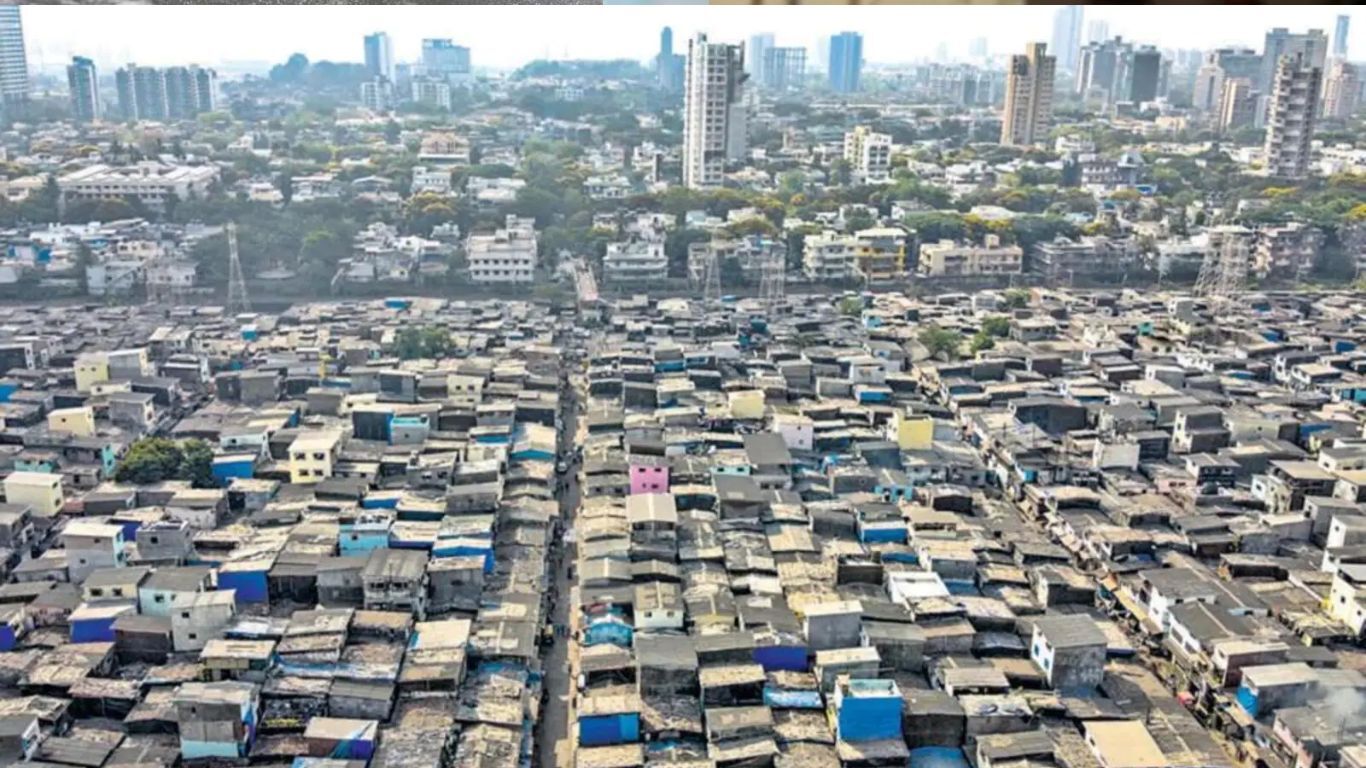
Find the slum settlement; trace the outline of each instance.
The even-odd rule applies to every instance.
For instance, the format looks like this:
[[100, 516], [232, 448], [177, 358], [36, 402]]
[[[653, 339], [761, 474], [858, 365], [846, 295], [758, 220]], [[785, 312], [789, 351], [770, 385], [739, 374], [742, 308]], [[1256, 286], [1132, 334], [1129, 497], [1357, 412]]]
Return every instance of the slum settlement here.
[[573, 523], [576, 764], [596, 768], [680, 762], [690, 765], [1134, 768], [1361, 765], [1366, 737], [1366, 659], [1359, 644], [1366, 617], [1366, 482], [1364, 310], [1362, 295], [1257, 295], [1221, 302], [1163, 293], [1034, 290], [910, 297], [893, 293], [722, 302], [703, 311], [687, 300], [621, 299], [592, 316], [601, 323], [587, 353], [580, 505]]
[[1175, 293], [1032, 290], [915, 296], [893, 293], [699, 300], [619, 296], [567, 305], [409, 298], [296, 305], [280, 312], [230, 313], [212, 307], [0, 307], [0, 561], [0, 720], [3, 761], [78, 768], [217, 762], [302, 768], [555, 766], [559, 768], [912, 766], [918, 768], [1309, 768], [1366, 765], [1366, 435], [1366, 298], [1346, 293], [1252, 294], [1224, 302]]
[[573, 325], [542, 307], [513, 302], [470, 304], [396, 299], [366, 303], [302, 306], [275, 314], [230, 315], [218, 309], [18, 307], [0, 309], [1, 545], [6, 581], [0, 588], [0, 760], [90, 768], [211, 761], [286, 766], [529, 765], [541, 701], [546, 615], [555, 595], [547, 580], [560, 525], [556, 467], [564, 409], [570, 408], [560, 336]]

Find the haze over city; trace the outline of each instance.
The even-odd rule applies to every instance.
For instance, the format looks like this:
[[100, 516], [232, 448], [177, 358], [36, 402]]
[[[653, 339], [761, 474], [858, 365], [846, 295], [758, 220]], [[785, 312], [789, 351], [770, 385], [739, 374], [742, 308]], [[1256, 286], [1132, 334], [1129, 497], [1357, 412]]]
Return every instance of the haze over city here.
[[[26, 7], [25, 26], [30, 55], [47, 66], [63, 65], [70, 55], [89, 55], [102, 65], [240, 62], [277, 63], [297, 51], [313, 60], [358, 61], [357, 39], [377, 28], [390, 32], [398, 60], [417, 59], [422, 37], [448, 37], [477, 51], [475, 67], [514, 68], [537, 58], [650, 59], [656, 49], [658, 28], [670, 24], [682, 40], [695, 31], [707, 31], [712, 39], [740, 41], [763, 31], [791, 44], [814, 48], [819, 38], [847, 28], [865, 35], [864, 53], [870, 65], [936, 59], [941, 42], [953, 58], [964, 58], [974, 38], [985, 38], [992, 54], [1016, 53], [1029, 39], [1048, 39], [1054, 6], [865, 6], [854, 9], [830, 6], [764, 7], [639, 6], [625, 7], [565, 6], [517, 7], [463, 6], [321, 7], [299, 6], [38, 6]], [[1266, 6], [1240, 6], [1236, 12], [1224, 6], [1109, 6], [1085, 8], [1085, 22], [1105, 21], [1110, 34], [1164, 48], [1213, 48], [1226, 45], [1259, 45], [1266, 29], [1277, 26], [1330, 28], [1343, 6]], [[1349, 41], [1353, 50], [1366, 50], [1366, 25], [1354, 27]]]

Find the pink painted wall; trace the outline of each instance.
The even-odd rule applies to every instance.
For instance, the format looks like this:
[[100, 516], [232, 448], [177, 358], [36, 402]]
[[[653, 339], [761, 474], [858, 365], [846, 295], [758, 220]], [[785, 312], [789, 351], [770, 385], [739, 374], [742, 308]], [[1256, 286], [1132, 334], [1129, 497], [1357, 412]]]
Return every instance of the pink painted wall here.
[[631, 495], [647, 493], [669, 493], [669, 468], [664, 466], [642, 466], [632, 465], [629, 470], [630, 486]]

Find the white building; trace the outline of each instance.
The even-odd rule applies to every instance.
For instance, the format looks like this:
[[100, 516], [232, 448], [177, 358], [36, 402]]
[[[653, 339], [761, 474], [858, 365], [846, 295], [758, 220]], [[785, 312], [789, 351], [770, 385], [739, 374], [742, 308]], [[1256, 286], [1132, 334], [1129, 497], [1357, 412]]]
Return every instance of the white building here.
[[1025, 55], [1012, 55], [1008, 71], [1001, 140], [1003, 145], [1029, 146], [1045, 139], [1051, 122], [1054, 81], [1055, 58], [1046, 54], [1046, 44], [1032, 43], [1027, 46]]
[[448, 111], [451, 107], [451, 92], [449, 84], [443, 80], [428, 78], [413, 78], [411, 86], [411, 97], [415, 103]]
[[432, 168], [425, 166], [415, 166], [412, 172], [411, 194], [416, 194], [425, 192], [446, 195], [452, 193], [452, 175], [449, 168]]
[[1356, 67], [1345, 59], [1333, 59], [1329, 64], [1324, 85], [1323, 106], [1322, 114], [1325, 118], [1345, 120], [1351, 117], [1356, 109], [1361, 88], [1361, 84]]
[[506, 227], [489, 234], [470, 235], [466, 241], [466, 255], [471, 280], [476, 283], [492, 284], [513, 283], [530, 283], [534, 281], [537, 258], [537, 239], [533, 220], [509, 215], [506, 220]]
[[1289, 178], [1304, 178], [1308, 173], [1311, 156], [1311, 144], [1317, 112], [1317, 102], [1322, 76], [1321, 69], [1309, 65], [1305, 58], [1297, 55], [1283, 57], [1276, 67], [1268, 115], [1265, 145], [1266, 167], [1270, 175]]
[[804, 275], [810, 280], [822, 282], [837, 282], [856, 279], [858, 275], [856, 258], [857, 242], [855, 237], [828, 230], [819, 234], [809, 235], [804, 239], [804, 247], [802, 267]]
[[887, 181], [890, 177], [892, 137], [887, 134], [877, 133], [865, 126], [859, 126], [844, 135], [843, 153], [845, 161], [851, 165], [853, 179], [857, 183], [874, 183]]
[[746, 115], [744, 99], [744, 46], [709, 42], [705, 34], [698, 34], [689, 44], [685, 74], [683, 141], [683, 184], [690, 188], [708, 188], [721, 186], [726, 162], [739, 160], [744, 156], [746, 148]]
[[362, 83], [360, 87], [360, 99], [362, 106], [376, 112], [386, 112], [392, 109], [394, 105], [394, 94], [392, 82], [388, 78], [381, 76], [377, 76], [370, 80]]
[[668, 262], [663, 239], [647, 238], [633, 238], [628, 241], [609, 243], [603, 261], [603, 281], [609, 284], [657, 284], [668, 278]]
[[212, 165], [195, 166], [177, 165], [165, 165], [155, 162], [146, 162], [126, 167], [113, 167], [101, 164], [92, 165], [59, 177], [60, 205], [64, 208], [72, 204], [89, 201], [136, 198], [153, 211], [163, 211], [167, 199], [174, 194], [180, 201], [192, 197], [205, 197], [219, 177], [219, 167]]

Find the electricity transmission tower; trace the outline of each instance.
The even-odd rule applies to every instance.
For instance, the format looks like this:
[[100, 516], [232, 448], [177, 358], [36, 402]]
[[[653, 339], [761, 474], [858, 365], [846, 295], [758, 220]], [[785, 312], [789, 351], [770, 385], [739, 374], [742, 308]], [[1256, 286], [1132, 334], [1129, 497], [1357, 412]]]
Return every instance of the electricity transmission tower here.
[[245, 282], [240, 263], [235, 222], [231, 222], [226, 225], [226, 231], [228, 243], [229, 275], [227, 309], [228, 313], [250, 312], [250, 307]]
[[1207, 297], [1217, 304], [1222, 304], [1232, 299], [1242, 287], [1248, 268], [1248, 245], [1243, 239], [1231, 236], [1224, 238], [1218, 249], [1212, 249], [1205, 254], [1194, 290], [1197, 295]]
[[780, 312], [785, 299], [785, 253], [771, 253], [765, 256], [762, 266], [759, 298], [770, 318]]
[[704, 258], [701, 273], [703, 284], [702, 291], [703, 306], [710, 306], [719, 303], [721, 298], [720, 273], [720, 261], [718, 253], [714, 250], [708, 249]]

